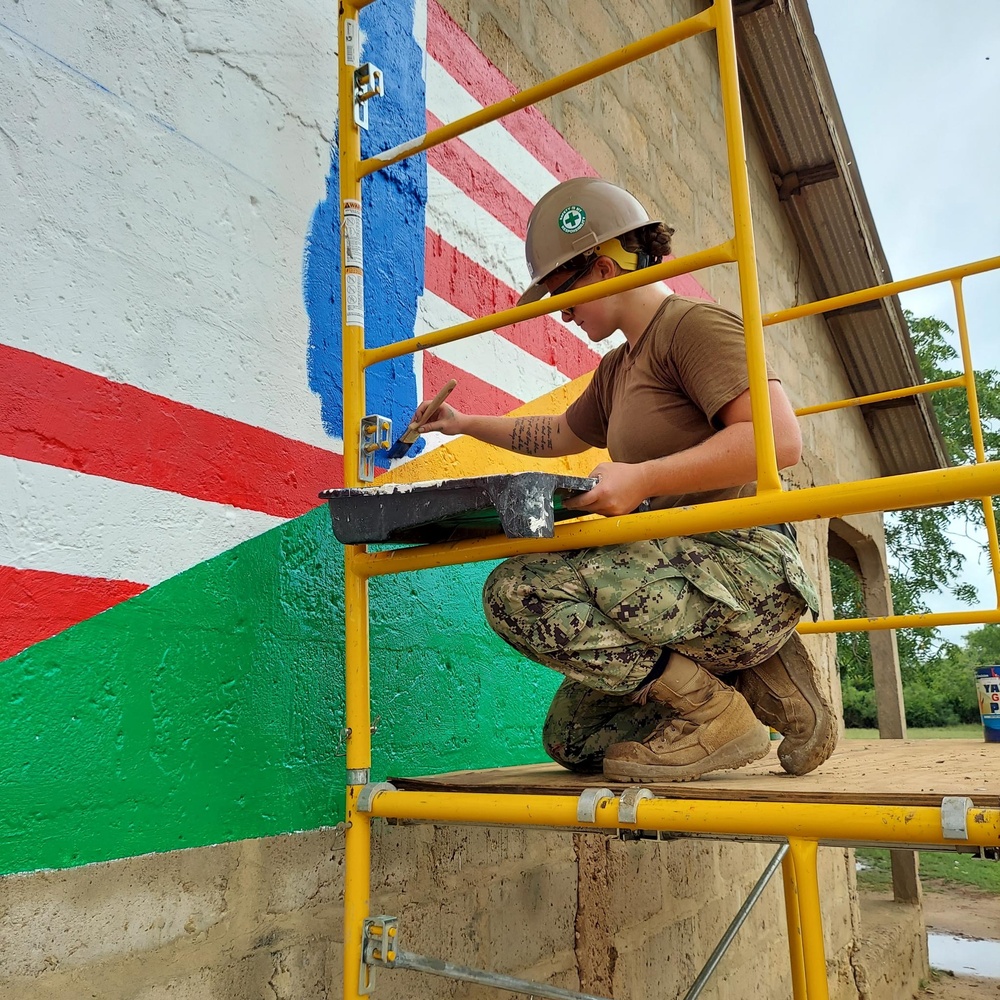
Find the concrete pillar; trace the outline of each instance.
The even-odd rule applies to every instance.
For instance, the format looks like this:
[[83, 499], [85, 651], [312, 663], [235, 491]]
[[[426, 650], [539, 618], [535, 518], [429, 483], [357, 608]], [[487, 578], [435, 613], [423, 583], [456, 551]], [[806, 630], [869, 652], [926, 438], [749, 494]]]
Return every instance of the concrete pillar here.
[[[884, 544], [884, 532], [881, 515], [869, 514], [831, 520], [830, 525], [830, 555], [850, 565], [860, 578], [866, 615], [884, 616], [893, 614], [892, 597]], [[879, 733], [881, 739], [905, 739], [906, 723], [897, 645], [894, 629], [869, 632]], [[919, 852], [895, 850], [891, 852], [894, 899], [898, 902], [919, 903], [921, 890], [918, 874]]]

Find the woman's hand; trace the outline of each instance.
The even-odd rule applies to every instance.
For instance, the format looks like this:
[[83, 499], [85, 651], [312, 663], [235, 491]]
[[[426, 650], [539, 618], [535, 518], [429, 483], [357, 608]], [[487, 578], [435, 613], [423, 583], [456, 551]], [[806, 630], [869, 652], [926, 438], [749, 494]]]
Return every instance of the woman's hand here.
[[598, 465], [589, 475], [599, 480], [596, 486], [586, 493], [563, 500], [564, 507], [607, 516], [617, 516], [630, 513], [650, 496], [644, 465], [614, 462], [606, 462]]
[[444, 402], [428, 423], [421, 423], [423, 415], [426, 411], [431, 401], [425, 400], [417, 408], [413, 422], [419, 425], [419, 433], [440, 432], [450, 436], [465, 433], [465, 426], [466, 416]]

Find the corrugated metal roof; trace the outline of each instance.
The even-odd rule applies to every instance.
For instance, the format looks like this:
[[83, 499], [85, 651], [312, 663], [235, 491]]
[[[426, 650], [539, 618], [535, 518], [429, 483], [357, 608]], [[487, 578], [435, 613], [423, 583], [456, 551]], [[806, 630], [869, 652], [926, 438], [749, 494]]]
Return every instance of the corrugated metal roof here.
[[[764, 4], [737, 4], [737, 41], [745, 104], [757, 121], [770, 169], [821, 298], [892, 281], [856, 165], [829, 74], [804, 0], [765, 0]], [[898, 298], [826, 314], [828, 325], [856, 395], [864, 395], [923, 382]], [[926, 395], [863, 408], [885, 475], [939, 468], [948, 464], [945, 448]]]

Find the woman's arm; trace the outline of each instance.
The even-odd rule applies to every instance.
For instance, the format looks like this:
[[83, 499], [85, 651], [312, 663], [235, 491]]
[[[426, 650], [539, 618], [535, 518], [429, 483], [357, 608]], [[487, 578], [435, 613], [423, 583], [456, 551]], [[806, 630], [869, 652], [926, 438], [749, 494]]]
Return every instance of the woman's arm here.
[[[420, 433], [436, 431], [449, 435], [466, 434], [479, 440], [517, 453], [542, 457], [559, 457], [582, 452], [591, 447], [571, 431], [565, 419], [565, 414], [515, 417], [504, 417], [464, 414], [444, 403], [431, 421], [420, 426]], [[427, 405], [426, 401], [418, 407], [414, 420], [418, 421]]]
[[[745, 484], [756, 479], [756, 458], [749, 389], [723, 407], [717, 414], [724, 427], [700, 444], [675, 454], [637, 464], [609, 462], [598, 465], [590, 475], [601, 478], [597, 487], [587, 493], [563, 501], [566, 507], [611, 516], [632, 512], [643, 500], [651, 497], [702, 492]], [[786, 468], [798, 463], [801, 452], [801, 435], [797, 419], [780, 382], [772, 379], [768, 382], [778, 468]]]

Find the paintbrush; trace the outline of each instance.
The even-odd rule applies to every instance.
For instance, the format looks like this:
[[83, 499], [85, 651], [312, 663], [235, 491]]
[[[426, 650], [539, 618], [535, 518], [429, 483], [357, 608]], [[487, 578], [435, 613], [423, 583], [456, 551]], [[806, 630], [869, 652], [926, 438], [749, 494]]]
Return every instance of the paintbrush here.
[[447, 382], [431, 401], [427, 409], [422, 415], [419, 423], [415, 420], [410, 423], [405, 431], [386, 454], [387, 460], [394, 460], [404, 457], [420, 436], [419, 429], [421, 425], [430, 421], [436, 414], [438, 410], [452, 390], [456, 387], [457, 381], [453, 379]]

